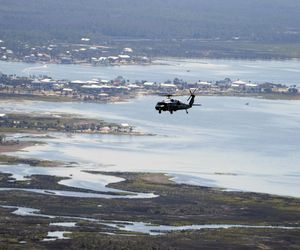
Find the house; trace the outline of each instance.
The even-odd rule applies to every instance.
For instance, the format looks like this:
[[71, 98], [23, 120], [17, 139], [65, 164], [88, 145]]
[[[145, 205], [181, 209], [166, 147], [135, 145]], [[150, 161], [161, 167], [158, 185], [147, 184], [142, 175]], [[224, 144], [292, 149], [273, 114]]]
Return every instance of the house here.
[[143, 83], [143, 84], [146, 89], [150, 89], [154, 87], [156, 84], [153, 82], [149, 82], [147, 81]]
[[260, 91], [266, 93], [271, 93], [273, 89], [276, 85], [275, 84], [266, 82], [267, 83], [260, 84]]
[[82, 36], [81, 41], [85, 42], [89, 42], [90, 40], [90, 38], [83, 37]]
[[258, 84], [252, 83], [248, 82], [250, 83], [246, 83], [245, 88], [245, 90], [249, 93], [256, 93], [260, 92], [260, 88]]
[[89, 85], [85, 84], [87, 85], [82, 85], [80, 89], [83, 93], [91, 94], [108, 93], [115, 92], [115, 86], [107, 85], [93, 84]]
[[109, 95], [106, 93], [101, 93], [99, 94], [98, 95], [98, 99], [105, 101], [109, 100]]
[[82, 88], [80, 87], [86, 84], [86, 81], [76, 80], [71, 81], [68, 85], [72, 88], [77, 89]]
[[63, 89], [64, 88], [64, 84], [60, 83], [56, 83], [54, 84], [53, 85], [53, 90], [55, 91], [59, 91]]
[[169, 83], [162, 83], [161, 82], [160, 87], [162, 90], [163, 91], [168, 92], [172, 92], [176, 91], [177, 87], [175, 84]]
[[138, 89], [141, 88], [139, 85], [135, 84], [131, 84], [127, 85], [128, 88], [132, 90]]
[[133, 49], [131, 48], [127, 48], [129, 47], [123, 49], [124, 54], [125, 53], [133, 53]]
[[1, 113], [0, 116], [0, 122], [1, 124], [5, 124], [9, 123], [9, 119], [7, 115], [3, 113]]
[[62, 90], [62, 94], [65, 95], [72, 95], [74, 91], [73, 89], [69, 88], [63, 88]]
[[237, 81], [232, 82], [230, 86], [231, 86], [231, 88], [237, 91], [241, 91], [245, 90], [246, 82], [245, 82], [241, 80], [237, 80]]
[[240, 85], [241, 86], [246, 85], [246, 82], [245, 82], [241, 80], [236, 80], [238, 81], [235, 81], [231, 84]]
[[47, 54], [39, 53], [38, 52], [37, 57], [39, 61], [48, 62], [51, 60], [51, 56]]
[[109, 61], [108, 57], [99, 57], [98, 59], [98, 63], [103, 65], [107, 65], [109, 62]]
[[200, 81], [196, 83], [196, 87], [200, 89], [207, 89], [211, 88], [212, 83], [204, 81]]
[[93, 65], [97, 65], [99, 63], [99, 59], [94, 57], [93, 56], [90, 60]]
[[56, 81], [50, 78], [45, 78], [41, 80], [40, 79], [41, 85], [41, 87], [45, 90], [49, 90], [53, 89], [53, 85], [57, 83]]
[[113, 56], [109, 56], [107, 59], [109, 63], [116, 63], [119, 59], [119, 57]]
[[272, 87], [272, 92], [277, 93], [289, 93], [289, 88], [287, 87], [274, 87], [273, 89]]
[[132, 131], [132, 128], [129, 124], [125, 123], [121, 123], [119, 129], [119, 131], [117, 132], [128, 133]]
[[104, 84], [108, 84], [110, 81], [105, 79], [101, 79], [100, 82], [100, 83]]
[[29, 63], [35, 63], [37, 61], [37, 57], [33, 54], [32, 54], [28, 56], [25, 56], [24, 58], [24, 62]]
[[118, 57], [120, 62], [124, 62], [122, 63], [128, 62], [132, 59], [131, 58], [129, 55], [119, 55]]
[[70, 57], [61, 57], [60, 59], [60, 63], [63, 64], [72, 64], [73, 63], [73, 59]]
[[143, 63], [147, 64], [151, 62], [151, 59], [147, 58], [149, 57], [144, 56], [140, 57], [142, 56], [137, 56], [134, 58], [136, 62]]
[[41, 87], [41, 81], [39, 79], [35, 79], [33, 80], [32, 80], [31, 84], [30, 84], [33, 89], [40, 89]]

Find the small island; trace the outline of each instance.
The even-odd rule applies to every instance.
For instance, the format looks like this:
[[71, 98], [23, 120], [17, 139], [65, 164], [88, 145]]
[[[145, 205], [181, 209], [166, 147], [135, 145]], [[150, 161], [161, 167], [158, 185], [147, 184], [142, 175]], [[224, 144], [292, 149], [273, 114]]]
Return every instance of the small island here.
[[[134, 127], [126, 123], [119, 124], [106, 122], [102, 120], [93, 119], [76, 117], [69, 115], [59, 115], [55, 114], [47, 115], [25, 114], [0, 114], [0, 133], [40, 133], [53, 132], [76, 133], [96, 133], [103, 134], [136, 135], [143, 135], [144, 133], [135, 129]], [[3, 145], [5, 140], [5, 134], [0, 137]], [[9, 142], [5, 142], [6, 145], [12, 144], [16, 144], [16, 142], [11, 141]]]

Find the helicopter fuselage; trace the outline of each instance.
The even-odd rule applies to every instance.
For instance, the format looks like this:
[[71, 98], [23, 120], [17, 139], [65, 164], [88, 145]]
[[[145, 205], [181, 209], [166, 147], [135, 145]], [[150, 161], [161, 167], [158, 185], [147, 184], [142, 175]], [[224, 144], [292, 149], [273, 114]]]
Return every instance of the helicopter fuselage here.
[[163, 111], [169, 111], [172, 115], [172, 113], [177, 111], [178, 110], [186, 110], [192, 107], [192, 104], [187, 104], [182, 102], [178, 100], [172, 99], [168, 99], [161, 101], [156, 104], [155, 109], [160, 113]]

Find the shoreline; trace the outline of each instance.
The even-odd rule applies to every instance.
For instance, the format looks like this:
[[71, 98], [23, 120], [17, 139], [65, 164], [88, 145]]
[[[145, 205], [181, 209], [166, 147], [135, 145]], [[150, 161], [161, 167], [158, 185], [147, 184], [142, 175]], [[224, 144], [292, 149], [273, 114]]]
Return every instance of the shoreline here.
[[[126, 180], [107, 186], [131, 192], [153, 192], [159, 196], [148, 199], [114, 199], [63, 197], [57, 196], [52, 192], [40, 194], [19, 190], [1, 191], [0, 204], [0, 222], [6, 218], [5, 228], [0, 226], [0, 231], [8, 230], [0, 244], [14, 244], [11, 242], [7, 242], [8, 238], [26, 242], [23, 246], [30, 247], [39, 247], [44, 246], [60, 248], [63, 246], [76, 248], [80, 244], [89, 245], [88, 249], [95, 249], [87, 242], [96, 240], [105, 249], [103, 241], [110, 239], [113, 247], [121, 236], [123, 241], [128, 240], [139, 249], [146, 244], [155, 244], [175, 237], [181, 249], [193, 246], [199, 246], [199, 238], [203, 246], [210, 246], [213, 240], [215, 248], [230, 244], [237, 248], [248, 245], [250, 241], [256, 247], [263, 243], [268, 245], [276, 243], [279, 235], [284, 238], [278, 246], [291, 246], [299, 241], [298, 235], [300, 227], [299, 199], [253, 193], [231, 192], [224, 192], [215, 188], [198, 187], [170, 182], [164, 174], [111, 172], [104, 174], [115, 175], [123, 178]], [[28, 176], [28, 180], [11, 183], [15, 188], [20, 187], [31, 188], [35, 187], [44, 188], [55, 186], [60, 189], [64, 187], [57, 184], [60, 178], [49, 176], [36, 176]], [[42, 241], [49, 231], [66, 229], [70, 229], [68, 240], [57, 240], [46, 243]], [[183, 229], [172, 232], [167, 230], [163, 231], [164, 227], [187, 227], [191, 225], [225, 225], [224, 228], [213, 228], [193, 230]], [[133, 225], [144, 227], [156, 227], [155, 231], [151, 231], [155, 236], [140, 232]], [[0, 174], [0, 185], [2, 186], [10, 180], [8, 175]], [[26, 210], [22, 217], [13, 214], [18, 206]], [[144, 243], [132, 241], [132, 236], [142, 237]], [[227, 228], [226, 225], [245, 225], [245, 228], [241, 227]], [[38, 236], [34, 227], [36, 223], [40, 225]], [[229, 242], [223, 236], [227, 234], [231, 235]], [[173, 241], [167, 240], [167, 248], [171, 246]], [[75, 225], [69, 228], [66, 222], [71, 222]], [[247, 240], [239, 240], [243, 235], [247, 235]], [[30, 216], [30, 211], [35, 211], [34, 217]], [[186, 238], [190, 239], [188, 245], [186, 245]], [[26, 233], [19, 233], [26, 228]], [[55, 222], [62, 225], [53, 226]], [[29, 214], [25, 216], [28, 209]], [[213, 239], [209, 237], [213, 234]]]
[[[92, 103], [105, 104], [114, 103], [127, 102], [133, 99], [143, 96], [162, 96], [154, 93], [139, 93], [135, 96], [121, 97], [112, 97], [111, 100], [101, 101], [103, 100], [85, 100], [85, 101], [72, 98], [73, 97], [49, 96], [40, 95], [20, 94], [5, 94], [0, 92], [0, 96], [2, 100], [15, 100], [21, 98], [25, 101], [34, 101], [57, 102], [71, 102], [78, 103], [82, 102], [87, 103]], [[259, 93], [255, 94], [233, 93], [210, 93], [206, 94], [200, 93], [196, 95], [199, 97], [207, 97], [211, 96], [222, 97], [234, 97], [251, 98], [255, 99], [276, 100], [300, 101], [300, 94], [295, 95], [279, 93], [280, 94], [267, 94]], [[185, 93], [179, 94], [177, 93], [173, 96], [184, 96], [189, 94], [186, 90]]]
[[[28, 248], [43, 248], [76, 249], [84, 244], [88, 249], [109, 249], [103, 242], [110, 241], [111, 247], [118, 246], [119, 242], [129, 241], [132, 248], [139, 249], [144, 248], [145, 244], [153, 246], [164, 244], [166, 250], [171, 248], [175, 239], [178, 249], [186, 249], [192, 246], [215, 247], [219, 248], [225, 246], [239, 248], [249, 246], [250, 241], [253, 247], [258, 247], [262, 244], [269, 246], [276, 244], [280, 247], [291, 247], [299, 242], [300, 206], [300, 199], [291, 197], [250, 192], [232, 191], [225, 191], [219, 188], [174, 183], [168, 175], [161, 173], [129, 172], [113, 172], [92, 171], [88, 174], [115, 176], [123, 180], [108, 184], [107, 188], [121, 190], [124, 197], [118, 197], [119, 193], [104, 193], [116, 196], [111, 198], [69, 197], [63, 194], [68, 191], [92, 194], [93, 192], [87, 185], [84, 189], [63, 184], [63, 180], [67, 181], [73, 177], [62, 177], [45, 173], [41, 175], [35, 174], [28, 174], [24, 180], [14, 180], [10, 173], [0, 173], [0, 231], [6, 232], [0, 242], [0, 247], [21, 245]], [[9, 164], [23, 163], [32, 166], [59, 167], [58, 162], [33, 159], [25, 159], [13, 157], [7, 157]], [[43, 241], [48, 238], [48, 232], [63, 230], [68, 230], [68, 237], [61, 240]], [[125, 195], [129, 192], [151, 194], [155, 195], [147, 198], [130, 199]], [[213, 225], [209, 228], [196, 229], [196, 225]], [[177, 227], [180, 229], [174, 231], [162, 229]], [[18, 216], [19, 208], [24, 209], [22, 216]], [[89, 242], [97, 242], [96, 248]], [[279, 237], [283, 238], [280, 243], [276, 242]], [[36, 231], [36, 224], [39, 224], [39, 232]], [[23, 149], [31, 144], [23, 144]], [[135, 230], [135, 225], [143, 228]], [[9, 150], [18, 150], [12, 146]], [[71, 221], [74, 226], [67, 226]], [[6, 157], [0, 154], [0, 159]], [[135, 242], [137, 238], [143, 241]], [[232, 229], [226, 225], [233, 225]], [[219, 229], [218, 225], [225, 226]], [[70, 168], [76, 163], [70, 164]], [[33, 192], [40, 190], [45, 192]]]
[[191, 56], [187, 57], [183, 56], [168, 56], [156, 55], [151, 57], [151, 62], [145, 63], [113, 63], [106, 65], [98, 64], [94, 64], [90, 62], [84, 61], [85, 62], [79, 61], [66, 64], [54, 60], [52, 61], [45, 61], [27, 62], [21, 59], [9, 60], [3, 61], [9, 63], [22, 63], [30, 65], [42, 65], [40, 66], [47, 65], [77, 65], [102, 68], [109, 67], [135, 66], [143, 66], [148, 67], [146, 66], [165, 65], [169, 65], [166, 61], [175, 62], [180, 62], [208, 60], [236, 61], [260, 61], [264, 62], [277, 61], [279, 62], [284, 61], [300, 61], [300, 57], [293, 57], [289, 56], [285, 57], [256, 57], [255, 58], [249, 57], [239, 57], [219, 56], [221, 57], [215, 56], [197, 56], [195, 57]]
[[153, 134], [145, 133], [126, 123], [122, 123], [108, 122], [100, 119], [84, 118], [83, 117], [69, 114], [68, 115], [64, 114], [38, 115], [31, 113], [26, 114], [14, 113], [5, 113], [0, 119], [0, 133], [39, 133], [58, 132], [70, 134], [105, 134], [120, 135], [143, 136], [153, 136]]
[[20, 141], [20, 142], [12, 144], [0, 144], [0, 155], [3, 155], [3, 153], [7, 153], [21, 151], [29, 147], [34, 146], [38, 143], [34, 142]]

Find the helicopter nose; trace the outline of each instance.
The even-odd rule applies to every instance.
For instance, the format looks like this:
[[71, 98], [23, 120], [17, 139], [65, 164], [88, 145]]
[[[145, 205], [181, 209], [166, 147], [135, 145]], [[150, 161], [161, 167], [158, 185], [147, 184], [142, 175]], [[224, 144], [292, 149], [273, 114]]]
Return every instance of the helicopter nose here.
[[162, 109], [164, 106], [160, 104], [156, 104], [155, 109], [158, 110]]

